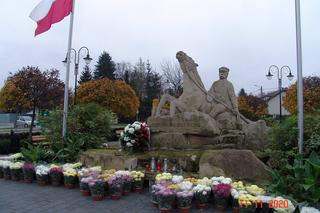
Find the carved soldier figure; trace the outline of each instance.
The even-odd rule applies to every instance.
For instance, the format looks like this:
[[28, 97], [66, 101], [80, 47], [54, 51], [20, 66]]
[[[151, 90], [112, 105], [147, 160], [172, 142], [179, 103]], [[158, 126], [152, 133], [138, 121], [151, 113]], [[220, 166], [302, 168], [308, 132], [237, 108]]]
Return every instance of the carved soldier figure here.
[[238, 104], [233, 85], [227, 79], [229, 73], [229, 69], [225, 67], [221, 67], [219, 70], [219, 80], [214, 82], [212, 86], [208, 92], [208, 97], [207, 95], [208, 102], [212, 102], [212, 107], [210, 112], [210, 116], [218, 120], [222, 125], [223, 129], [240, 129], [240, 116], [238, 108]]

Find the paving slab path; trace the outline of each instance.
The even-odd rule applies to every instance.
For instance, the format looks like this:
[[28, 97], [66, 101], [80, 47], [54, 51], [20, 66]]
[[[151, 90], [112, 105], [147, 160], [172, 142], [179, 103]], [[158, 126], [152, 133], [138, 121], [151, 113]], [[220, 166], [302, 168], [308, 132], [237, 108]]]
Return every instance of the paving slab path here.
[[[132, 193], [117, 201], [112, 201], [109, 197], [102, 201], [92, 201], [90, 197], [85, 197], [80, 194], [79, 189], [67, 189], [63, 187], [55, 187], [49, 186], [41, 187], [36, 185], [35, 183], [31, 184], [27, 184], [23, 182], [16, 182], [0, 179], [0, 213], [101, 213], [155, 213], [159, 212], [159, 210], [151, 206], [150, 199], [150, 195], [146, 189], [145, 193], [141, 194]], [[199, 211], [194, 208], [193, 207], [192, 212], [215, 212], [211, 205], [207, 211]], [[172, 213], [180, 212], [178, 210], [174, 210]]]

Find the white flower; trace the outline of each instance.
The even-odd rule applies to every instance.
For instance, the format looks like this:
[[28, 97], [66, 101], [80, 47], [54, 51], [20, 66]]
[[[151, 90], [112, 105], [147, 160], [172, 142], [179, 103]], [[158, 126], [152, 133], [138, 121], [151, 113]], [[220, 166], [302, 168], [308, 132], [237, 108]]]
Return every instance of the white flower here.
[[124, 139], [124, 141], [128, 142], [129, 140], [130, 142], [130, 137], [125, 136]]
[[182, 177], [184, 176], [178, 175], [173, 175], [172, 180], [173, 183], [177, 184], [182, 182], [184, 178]]
[[192, 182], [188, 181], [184, 181], [180, 183], [178, 183], [179, 190], [180, 189], [182, 191], [188, 191], [192, 190], [193, 185]]
[[301, 212], [302, 213], [320, 213], [320, 211], [318, 209], [311, 207], [302, 207]]
[[2, 168], [6, 168], [10, 167], [13, 163], [10, 161], [5, 160], [4, 162], [3, 160], [1, 165], [0, 165]]
[[124, 136], [124, 132], [122, 131], [120, 134], [121, 138], [122, 137]]
[[[282, 213], [293, 213], [295, 209], [295, 207], [289, 199], [287, 199], [288, 201], [288, 208], [274, 208], [275, 212]], [[274, 199], [279, 201], [280, 200], [287, 200], [284, 198], [279, 196], [279, 197], [274, 198]]]
[[207, 192], [205, 191], [202, 192], [203, 195], [207, 195]]
[[129, 124], [125, 127], [124, 131], [127, 132], [129, 130], [130, 126], [130, 124]]
[[132, 134], [135, 132], [135, 129], [131, 127], [128, 129], [128, 131], [131, 135]]
[[127, 147], [132, 147], [133, 145], [133, 144], [129, 142], [127, 143], [126, 144]]
[[49, 167], [44, 165], [38, 165], [36, 168], [36, 174], [40, 176], [47, 175], [49, 171]]

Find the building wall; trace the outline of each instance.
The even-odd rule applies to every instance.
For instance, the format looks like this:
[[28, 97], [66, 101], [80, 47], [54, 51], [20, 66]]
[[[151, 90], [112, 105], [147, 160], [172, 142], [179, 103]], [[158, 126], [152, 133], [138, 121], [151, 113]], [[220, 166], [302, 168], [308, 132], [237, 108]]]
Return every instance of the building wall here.
[[[271, 115], [280, 115], [279, 104], [280, 106], [279, 99], [279, 95], [276, 96], [272, 98], [267, 102], [268, 106], [268, 114]], [[290, 114], [283, 106], [283, 100], [286, 94], [286, 92], [282, 92], [282, 115], [290, 115]]]

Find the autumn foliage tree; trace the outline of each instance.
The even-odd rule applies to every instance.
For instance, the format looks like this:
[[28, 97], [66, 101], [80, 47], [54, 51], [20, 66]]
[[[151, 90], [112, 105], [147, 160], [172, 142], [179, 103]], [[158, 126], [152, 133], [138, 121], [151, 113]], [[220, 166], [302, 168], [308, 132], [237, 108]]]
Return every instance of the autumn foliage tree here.
[[80, 85], [78, 92], [78, 99], [80, 103], [88, 103], [93, 102], [97, 103], [102, 106], [105, 107], [118, 115], [119, 117], [132, 118], [135, 116], [139, 108], [139, 99], [133, 89], [127, 84], [123, 81], [115, 80], [115, 81], [105, 78], [103, 79], [93, 80], [84, 83]]
[[239, 96], [238, 99], [238, 105], [240, 113], [244, 115], [246, 117], [251, 120], [257, 120], [267, 114], [267, 106], [266, 102], [262, 99], [258, 97], [251, 95], [247, 96]]
[[[320, 77], [316, 76], [311, 76], [303, 79], [303, 83], [304, 105], [304, 111], [312, 113], [313, 112], [320, 109]], [[297, 83], [295, 83], [288, 89], [286, 95], [284, 99], [283, 105], [289, 112], [294, 114], [297, 113]]]
[[29, 134], [30, 140], [31, 138], [33, 125], [34, 123], [35, 113], [36, 109], [50, 109], [59, 105], [63, 104], [64, 84], [59, 78], [59, 71], [53, 69], [49, 71], [41, 72], [38, 67], [33, 67], [29, 66], [23, 68], [16, 73], [9, 76], [4, 86], [1, 90], [0, 95], [0, 103], [2, 109], [9, 112], [19, 112], [19, 113], [27, 111], [32, 110], [32, 121], [30, 127]]

